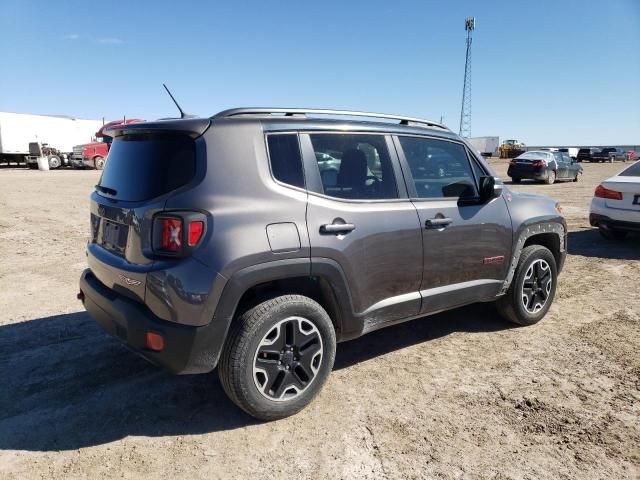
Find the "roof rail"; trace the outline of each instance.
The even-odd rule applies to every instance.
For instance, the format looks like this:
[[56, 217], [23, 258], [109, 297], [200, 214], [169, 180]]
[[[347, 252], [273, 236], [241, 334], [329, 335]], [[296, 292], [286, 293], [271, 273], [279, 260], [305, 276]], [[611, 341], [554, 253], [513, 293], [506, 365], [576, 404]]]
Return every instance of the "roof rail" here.
[[445, 130], [449, 130], [447, 127], [439, 123], [424, 119], [377, 113], [356, 111], [321, 109], [293, 108], [275, 108], [258, 107], [254, 108], [235, 108], [222, 111], [209, 118], [215, 119], [246, 115], [273, 114], [283, 114], [288, 117], [299, 116], [305, 116], [308, 114], [323, 115], [346, 116], [376, 118], [391, 120], [397, 120], [402, 125], [426, 126], [440, 128]]

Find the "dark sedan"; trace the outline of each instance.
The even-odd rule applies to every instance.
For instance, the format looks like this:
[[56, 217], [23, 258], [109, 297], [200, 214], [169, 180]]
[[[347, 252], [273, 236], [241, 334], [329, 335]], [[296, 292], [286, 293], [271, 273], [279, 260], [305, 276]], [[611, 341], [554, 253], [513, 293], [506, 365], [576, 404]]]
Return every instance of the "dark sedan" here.
[[543, 181], [548, 184], [552, 184], [556, 181], [578, 181], [578, 177], [583, 171], [582, 166], [571, 158], [568, 153], [564, 152], [536, 151], [530, 151], [522, 154], [511, 161], [508, 170], [508, 174], [514, 183], [518, 183], [522, 179], [532, 179], [538, 181]]

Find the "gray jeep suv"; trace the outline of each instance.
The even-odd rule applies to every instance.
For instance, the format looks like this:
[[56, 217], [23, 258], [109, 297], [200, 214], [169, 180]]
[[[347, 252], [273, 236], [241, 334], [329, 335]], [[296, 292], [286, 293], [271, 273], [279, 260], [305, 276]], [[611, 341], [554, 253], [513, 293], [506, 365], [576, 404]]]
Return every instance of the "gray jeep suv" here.
[[334, 361], [336, 344], [384, 327], [472, 303], [495, 301], [501, 316], [524, 326], [538, 322], [550, 308], [566, 253], [566, 224], [555, 201], [547, 197], [511, 192], [502, 186], [489, 166], [461, 138], [439, 124], [425, 120], [368, 113], [325, 110], [249, 108], [224, 111], [210, 118], [164, 120], [114, 127], [109, 133], [114, 139], [106, 166], [91, 198], [90, 235], [87, 250], [89, 268], [81, 274], [79, 296], [88, 312], [101, 326], [150, 361], [176, 373], [206, 373], [217, 367], [223, 388], [234, 403], [258, 419], [276, 419], [296, 413], [310, 402], [326, 381]]

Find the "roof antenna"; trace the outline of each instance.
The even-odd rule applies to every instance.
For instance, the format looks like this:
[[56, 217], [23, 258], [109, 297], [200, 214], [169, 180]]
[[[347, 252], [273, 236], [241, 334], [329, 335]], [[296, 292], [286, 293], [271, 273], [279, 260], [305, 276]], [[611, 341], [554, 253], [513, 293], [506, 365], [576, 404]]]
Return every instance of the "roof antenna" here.
[[162, 83], [163, 86], [174, 103], [178, 109], [180, 113], [180, 117], [181, 119], [190, 118], [194, 118], [194, 115], [186, 114], [182, 109], [166, 85], [166, 84]]

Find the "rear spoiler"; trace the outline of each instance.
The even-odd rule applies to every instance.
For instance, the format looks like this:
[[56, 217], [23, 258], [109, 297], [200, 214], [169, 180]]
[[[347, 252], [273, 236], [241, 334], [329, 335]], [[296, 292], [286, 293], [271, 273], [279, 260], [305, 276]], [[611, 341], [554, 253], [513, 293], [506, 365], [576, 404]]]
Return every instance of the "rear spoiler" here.
[[115, 125], [104, 130], [104, 134], [114, 137], [133, 134], [147, 134], [170, 133], [185, 133], [194, 138], [201, 136], [210, 126], [211, 120], [207, 118], [194, 118], [192, 119], [176, 119], [156, 120], [158, 121]]

